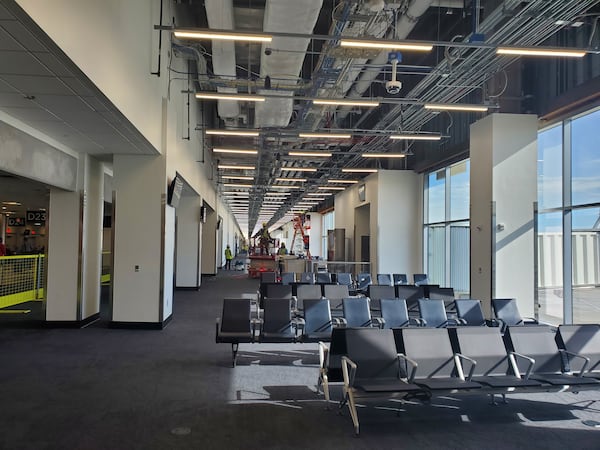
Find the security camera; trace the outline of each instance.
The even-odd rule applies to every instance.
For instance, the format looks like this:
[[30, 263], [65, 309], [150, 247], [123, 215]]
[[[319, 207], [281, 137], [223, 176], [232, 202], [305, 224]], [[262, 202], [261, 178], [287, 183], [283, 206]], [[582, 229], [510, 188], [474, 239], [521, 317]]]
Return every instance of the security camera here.
[[389, 94], [394, 95], [398, 94], [400, 91], [402, 87], [402, 82], [394, 80], [390, 81], [387, 81], [385, 84], [386, 90]]
[[267, 56], [272, 54], [272, 49], [268, 47], [266, 47], [264, 52]]

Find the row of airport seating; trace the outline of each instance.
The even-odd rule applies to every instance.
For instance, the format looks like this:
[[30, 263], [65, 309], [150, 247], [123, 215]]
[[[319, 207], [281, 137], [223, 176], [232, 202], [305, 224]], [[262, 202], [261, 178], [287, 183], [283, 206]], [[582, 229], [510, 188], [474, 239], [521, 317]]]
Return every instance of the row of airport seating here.
[[[328, 284], [334, 283], [349, 286], [349, 288], [361, 291], [365, 291], [369, 285], [374, 284], [370, 273], [359, 273], [355, 280], [351, 273], [311, 272], [303, 272], [297, 276], [295, 272], [282, 272], [279, 277], [276, 272], [269, 271], [260, 273], [260, 283], [269, 283], [294, 284], [296, 283], [309, 284], [323, 283]], [[409, 284], [407, 274], [377, 274], [377, 284], [385, 286], [397, 286]], [[416, 286], [429, 284], [427, 274], [413, 274], [413, 282]]]
[[560, 325], [557, 331], [548, 326], [540, 325], [527, 327], [509, 326], [503, 336], [498, 327], [408, 328], [388, 329], [366, 328], [334, 328], [330, 347], [320, 342], [319, 349], [321, 364], [318, 385], [322, 389], [329, 405], [329, 383], [343, 381], [343, 397], [339, 407], [348, 406], [356, 435], [359, 431], [357, 399], [381, 398], [407, 400], [428, 400], [432, 397], [453, 394], [488, 394], [495, 405], [495, 395], [501, 395], [504, 400], [507, 393], [539, 392], [576, 392], [589, 389], [600, 389], [600, 325]]
[[378, 310], [380, 298], [402, 298], [406, 300], [410, 311], [416, 310], [417, 300], [421, 298], [441, 299], [445, 301], [448, 306], [452, 306], [455, 294], [453, 288], [446, 288], [435, 285], [399, 285], [395, 286], [371, 284], [362, 292], [358, 292], [347, 285], [331, 283], [317, 283], [313, 284], [297, 283], [285, 284], [264, 282], [259, 285], [259, 302], [262, 307], [263, 298], [294, 298], [300, 306], [304, 299], [325, 297], [339, 304], [342, 298], [357, 295], [367, 295], [371, 300], [372, 309]]
[[[392, 298], [379, 300], [381, 318], [372, 316], [369, 297], [351, 297], [340, 299], [342, 308], [332, 308], [329, 298], [304, 299], [301, 310], [295, 308], [291, 298], [265, 298], [261, 315], [251, 317], [251, 299], [224, 299], [222, 316], [216, 320], [216, 342], [232, 344], [232, 362], [235, 367], [239, 343], [268, 342], [325, 342], [330, 341], [334, 327], [371, 327], [391, 329], [414, 326], [441, 328], [452, 326], [483, 326], [496, 324], [485, 320], [480, 301], [473, 299], [459, 299], [455, 301], [456, 317], [447, 317], [444, 300], [426, 299], [418, 299], [418, 317], [410, 317], [405, 299]], [[499, 317], [498, 321], [505, 325], [521, 325], [525, 323], [520, 316], [507, 318], [503, 313], [509, 310], [518, 312], [515, 299], [495, 299], [493, 303]]]

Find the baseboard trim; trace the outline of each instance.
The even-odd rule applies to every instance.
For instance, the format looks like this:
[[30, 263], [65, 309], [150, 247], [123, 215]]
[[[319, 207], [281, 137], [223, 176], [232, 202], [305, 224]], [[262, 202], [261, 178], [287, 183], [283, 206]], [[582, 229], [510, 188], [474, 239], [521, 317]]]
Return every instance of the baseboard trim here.
[[85, 319], [78, 321], [45, 321], [43, 324], [44, 327], [49, 328], [83, 328], [96, 321], [101, 317], [99, 312], [92, 315]]
[[172, 319], [172, 315], [162, 322], [127, 322], [113, 321], [109, 323], [109, 328], [120, 329], [128, 329], [151, 330], [161, 330], [165, 328]]

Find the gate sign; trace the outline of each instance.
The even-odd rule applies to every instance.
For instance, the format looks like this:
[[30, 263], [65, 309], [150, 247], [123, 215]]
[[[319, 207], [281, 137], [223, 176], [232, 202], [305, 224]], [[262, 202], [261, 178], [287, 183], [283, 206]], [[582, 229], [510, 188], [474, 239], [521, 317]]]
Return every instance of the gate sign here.
[[26, 219], [28, 223], [45, 224], [46, 218], [46, 211], [27, 211], [26, 214]]
[[14, 227], [25, 226], [25, 218], [23, 217], [8, 217], [7, 220], [7, 225], [10, 227]]

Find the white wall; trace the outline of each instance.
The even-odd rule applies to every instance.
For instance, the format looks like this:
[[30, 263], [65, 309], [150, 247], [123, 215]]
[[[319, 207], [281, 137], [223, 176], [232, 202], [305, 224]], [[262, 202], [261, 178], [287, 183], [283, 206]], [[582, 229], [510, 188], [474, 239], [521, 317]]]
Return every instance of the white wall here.
[[317, 256], [325, 260], [327, 255], [322, 255], [322, 235], [321, 237], [322, 229], [322, 215], [318, 213], [311, 212], [309, 213], [311, 217], [310, 224], [311, 227], [309, 231], [310, 240], [309, 243], [309, 248], [311, 256], [313, 257]]
[[422, 186], [420, 182], [421, 176], [411, 171], [400, 171], [380, 170], [378, 174], [378, 202], [380, 206], [377, 211], [378, 217], [378, 273], [420, 273], [422, 266]]
[[48, 274], [46, 300], [46, 321], [78, 321], [77, 313], [79, 268], [80, 208], [81, 201], [79, 192], [71, 192], [51, 187], [48, 220]]
[[177, 217], [176, 282], [176, 287], [198, 287], [200, 284], [199, 252], [192, 250], [200, 247], [200, 208], [201, 204], [200, 197], [191, 195], [182, 196], [178, 207], [176, 211]]

